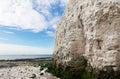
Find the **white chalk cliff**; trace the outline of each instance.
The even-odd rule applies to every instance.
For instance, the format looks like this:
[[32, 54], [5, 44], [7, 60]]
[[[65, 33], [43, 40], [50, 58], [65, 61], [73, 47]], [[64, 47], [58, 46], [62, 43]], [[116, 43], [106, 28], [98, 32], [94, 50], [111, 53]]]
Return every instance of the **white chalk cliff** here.
[[82, 61], [82, 57], [85, 57], [86, 60], [87, 58], [88, 64], [94, 68], [100, 69], [104, 69], [104, 67], [111, 66], [116, 72], [116, 70], [120, 70], [120, 0], [70, 0], [66, 9], [58, 25], [56, 30], [55, 43], [54, 54], [53, 54], [55, 62], [58, 64], [65, 66], [67, 66], [76, 67], [80, 65]]

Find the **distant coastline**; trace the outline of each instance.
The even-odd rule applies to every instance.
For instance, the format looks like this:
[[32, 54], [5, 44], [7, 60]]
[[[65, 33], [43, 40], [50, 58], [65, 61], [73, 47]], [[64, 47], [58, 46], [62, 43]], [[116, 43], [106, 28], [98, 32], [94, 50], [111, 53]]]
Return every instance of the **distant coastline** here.
[[27, 60], [36, 60], [34, 59], [39, 60], [43, 60], [41, 59], [45, 60], [49, 60], [53, 57], [52, 56], [51, 54], [43, 54], [39, 55], [0, 55], [0, 60], [22, 60], [20, 61], [24, 60], [22, 61]]

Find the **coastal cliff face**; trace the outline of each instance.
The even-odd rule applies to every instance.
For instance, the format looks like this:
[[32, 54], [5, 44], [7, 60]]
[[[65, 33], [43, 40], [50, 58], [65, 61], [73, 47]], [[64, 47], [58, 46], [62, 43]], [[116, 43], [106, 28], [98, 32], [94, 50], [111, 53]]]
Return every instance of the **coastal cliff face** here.
[[93, 68], [106, 71], [108, 67], [112, 68], [115, 71], [120, 70], [120, 0], [70, 0], [70, 1], [62, 17], [60, 22], [57, 27], [56, 31], [55, 42], [54, 55], [53, 53], [54, 60], [58, 65], [74, 67], [79, 67], [84, 61], [84, 57], [87, 61], [87, 64], [91, 66]]

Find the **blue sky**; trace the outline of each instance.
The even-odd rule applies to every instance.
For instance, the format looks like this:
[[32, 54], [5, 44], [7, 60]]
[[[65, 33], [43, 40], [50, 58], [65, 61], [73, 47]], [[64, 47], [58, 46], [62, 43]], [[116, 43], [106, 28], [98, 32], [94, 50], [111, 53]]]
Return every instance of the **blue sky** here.
[[0, 55], [13, 54], [52, 54], [54, 45], [54, 33], [57, 25], [61, 17], [68, 2], [68, 0], [1, 0], [0, 3], [0, 41]]

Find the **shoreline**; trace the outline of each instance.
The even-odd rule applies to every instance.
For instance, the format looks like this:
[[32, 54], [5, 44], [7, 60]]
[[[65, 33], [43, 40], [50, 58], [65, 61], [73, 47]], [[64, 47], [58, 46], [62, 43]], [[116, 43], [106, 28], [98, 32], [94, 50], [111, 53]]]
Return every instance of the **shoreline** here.
[[30, 59], [22, 59], [8, 60], [0, 60], [0, 70], [2, 68], [6, 68], [20, 66], [40, 66], [38, 65], [42, 64], [52, 61], [52, 58], [51, 57], [48, 57], [44, 58], [36, 58], [32, 59], [34, 58]]
[[0, 59], [0, 61], [28, 61], [37, 60], [41, 60], [39, 61], [44, 60], [42, 61], [47, 60], [52, 60], [52, 57], [43, 57], [39, 58], [25, 58], [13, 59]]
[[33, 74], [37, 76], [36, 77], [35, 79], [60, 79], [56, 77], [47, 72], [46, 71], [44, 75], [40, 75], [40, 68], [47, 63], [51, 62], [52, 61], [51, 58], [47, 57], [48, 58], [41, 58], [27, 59], [23, 59], [9, 60], [0, 60], [0, 79], [2, 78], [3, 79], [9, 79], [7, 78], [14, 79], [34, 79], [29, 77], [33, 76]]
[[5, 60], [28, 60], [41, 59], [48, 59], [52, 58], [52, 55], [50, 54], [46, 55], [48, 54], [43, 54], [45, 55], [0, 55], [0, 61]]

